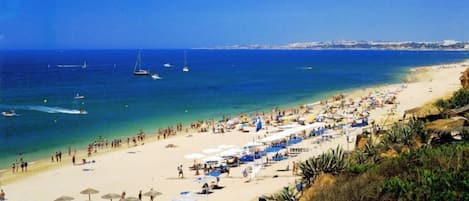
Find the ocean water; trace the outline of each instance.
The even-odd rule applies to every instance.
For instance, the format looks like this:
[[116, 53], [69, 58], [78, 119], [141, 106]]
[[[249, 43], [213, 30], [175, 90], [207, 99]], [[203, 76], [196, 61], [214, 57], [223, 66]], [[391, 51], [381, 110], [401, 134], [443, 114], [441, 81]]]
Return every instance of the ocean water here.
[[[310, 102], [318, 100], [338, 91], [373, 85], [398, 82], [410, 67], [460, 61], [469, 58], [468, 52], [409, 51], [360, 51], [278, 50], [187, 50], [187, 58], [191, 72], [183, 73], [181, 69], [184, 61], [184, 50], [141, 50], [143, 68], [159, 74], [163, 80], [153, 80], [147, 76], [134, 76], [132, 73], [138, 50], [1, 50], [0, 55], [0, 111], [14, 110], [20, 115], [13, 117], [0, 117], [0, 168], [6, 167], [22, 153], [27, 160], [33, 160], [47, 156], [60, 149], [64, 150], [68, 147], [81, 148], [99, 137], [111, 139], [116, 137], [136, 134], [141, 129], [148, 133], [154, 132], [158, 129], [181, 122], [186, 123], [199, 119], [218, 119], [222, 116], [271, 109], [276, 107]], [[86, 60], [88, 68], [58, 68], [57, 64], [81, 64]], [[78, 100], [74, 99], [76, 92], [87, 98]], [[165, 62], [173, 63], [173, 68], [163, 68]], [[75, 114], [81, 109], [88, 111], [86, 115]], [[313, 67], [309, 71], [306, 67]]]

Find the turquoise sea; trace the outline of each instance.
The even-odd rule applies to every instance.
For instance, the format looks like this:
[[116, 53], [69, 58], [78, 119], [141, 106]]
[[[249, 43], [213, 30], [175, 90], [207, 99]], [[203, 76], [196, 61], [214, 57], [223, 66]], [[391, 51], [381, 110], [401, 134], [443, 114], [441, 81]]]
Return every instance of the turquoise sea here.
[[[148, 76], [134, 76], [132, 73], [138, 50], [0, 50], [0, 111], [15, 110], [18, 116], [12, 117], [0, 117], [0, 168], [9, 166], [21, 153], [28, 161], [48, 156], [59, 149], [64, 150], [68, 147], [81, 148], [100, 136], [108, 139], [135, 134], [141, 129], [148, 133], [155, 132], [158, 128], [200, 119], [218, 119], [222, 116], [271, 109], [275, 107], [306, 103], [318, 100], [338, 91], [379, 84], [400, 82], [401, 77], [411, 67], [460, 61], [469, 58], [469, 52], [409, 51], [288, 50], [186, 50], [190, 72], [183, 74], [184, 50], [141, 50], [143, 68], [159, 74], [163, 80], [153, 80]], [[75, 67], [61, 68], [56, 65], [69, 64], [78, 65], [87, 62], [87, 68]], [[163, 63], [172, 62], [173, 68], [164, 68]], [[76, 114], [81, 109], [85, 109], [89, 114], [83, 115]], [[73, 99], [78, 92], [84, 99]]]

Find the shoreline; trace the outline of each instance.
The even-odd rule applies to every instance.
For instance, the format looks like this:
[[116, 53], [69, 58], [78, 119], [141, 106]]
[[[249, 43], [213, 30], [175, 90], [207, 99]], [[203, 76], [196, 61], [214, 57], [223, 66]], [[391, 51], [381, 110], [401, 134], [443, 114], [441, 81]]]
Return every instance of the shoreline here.
[[[439, 67], [442, 65], [451, 65], [468, 63], [469, 60], [461, 60], [463, 61], [425, 66], [409, 67], [406, 72], [398, 76], [395, 82], [350, 88], [351, 89], [342, 89], [325, 92], [318, 96], [304, 98], [308, 100], [303, 100], [296, 102], [283, 104], [276, 108], [283, 110], [286, 110], [299, 107], [311, 103], [319, 101], [327, 100], [338, 94], [343, 94], [357, 96], [357, 94], [361, 94], [366, 91], [371, 91], [375, 89], [392, 85], [401, 84], [408, 82], [418, 82], [422, 80], [421, 75], [419, 78], [408, 81], [407, 80], [415, 74], [421, 74], [426, 73], [426, 71], [422, 72], [418, 69], [430, 69]], [[257, 111], [244, 112], [233, 115], [228, 114], [222, 116], [231, 117], [229, 116], [251, 115], [260, 112], [265, 112], [267, 113], [274, 108], [265, 108]], [[45, 169], [43, 163], [48, 163], [51, 159], [44, 157], [39, 159], [31, 161], [30, 165], [37, 164], [41, 164], [37, 169], [41, 170]], [[97, 154], [99, 155], [114, 151], [118, 151], [127, 148], [121, 147], [118, 149], [101, 149]], [[86, 146], [76, 149], [77, 156], [85, 156], [87, 151]], [[158, 141], [157, 137], [158, 133], [153, 132], [148, 134], [149, 138], [147, 142]], [[3, 177], [6, 172], [11, 171], [11, 164], [6, 167], [7, 168], [0, 169], [0, 179]], [[200, 120], [190, 120], [179, 122], [187, 128], [190, 123]], [[117, 139], [123, 139], [134, 136], [136, 135], [124, 135], [117, 136]], [[59, 167], [64, 166], [59, 164], [52, 164], [50, 165], [46, 165], [46, 170], [50, 169], [50, 166], [55, 166]], [[0, 184], [5, 184], [10, 183], [9, 178], [0, 181]], [[190, 132], [194, 132], [194, 130], [190, 128]], [[176, 135], [185, 133], [184, 132], [176, 134]], [[216, 118], [210, 118], [211, 121]], [[210, 121], [206, 119], [202, 121]], [[28, 173], [26, 174], [30, 175], [32, 174]], [[14, 182], [17, 179], [13, 179]], [[172, 127], [173, 125], [168, 126]]]
[[[56, 164], [58, 163], [51, 164], [48, 158], [39, 160], [33, 164], [34, 170], [33, 172], [23, 173], [18, 173], [14, 175], [11, 174], [11, 169], [0, 170], [0, 185], [2, 186], [19, 183], [31, 178], [36, 177], [42, 173], [52, 172], [56, 172], [66, 168], [69, 169], [77, 169], [69, 161], [69, 157], [65, 157], [65, 163]], [[126, 151], [138, 149], [149, 149], [148, 146], [159, 146], [172, 143], [173, 142], [177, 145], [178, 140], [182, 140], [186, 139], [185, 136], [179, 134], [171, 137], [165, 140], [157, 140], [156, 134], [151, 133], [149, 139], [145, 141], [146, 146], [128, 147], [124, 144], [121, 148], [115, 149], [100, 149], [97, 154], [93, 154], [92, 158], [102, 158], [115, 156]], [[372, 86], [358, 89], [348, 90], [347, 97], [359, 97], [372, 91], [385, 88], [389, 89], [403, 84], [404, 83], [393, 83], [395, 84]], [[427, 73], [431, 73], [443, 66], [455, 66], [465, 64], [460, 68], [469, 66], [467, 60], [456, 63], [427, 66], [415, 67], [409, 69], [418, 69], [414, 71], [409, 70], [408, 74], [414, 74], [414, 72], [421, 75]], [[207, 134], [212, 136], [211, 132], [206, 133], [194, 132], [194, 129], [190, 133], [194, 135], [197, 135], [196, 138], [216, 138], [214, 137], [204, 136]], [[77, 158], [81, 159], [82, 156], [86, 155], [86, 150], [77, 150]], [[427, 76], [426, 75], [412, 83], [423, 83], [418, 86], [427, 84], [421, 80]], [[382, 117], [384, 111], [378, 111], [374, 118]], [[247, 139], [245, 136], [237, 136], [244, 139], [238, 139], [242, 141]], [[328, 97], [319, 98], [322, 100], [326, 99], [326, 100], [330, 99], [329, 95]], [[432, 80], [423, 80], [426, 82], [432, 82]], [[186, 149], [193, 150], [197, 148], [188, 148]], [[301, 107], [297, 105], [293, 108]], [[419, 102], [418, 102], [414, 104], [422, 104]], [[287, 105], [290, 109], [293, 107]], [[230, 135], [233, 133], [229, 133], [225, 135]], [[281, 106], [286, 109], [285, 105]], [[254, 112], [250, 112], [249, 114], [256, 113]], [[419, 69], [423, 69], [421, 73]], [[431, 101], [425, 99], [426, 102]], [[402, 110], [397, 112], [403, 112]], [[67, 156], [67, 153], [63, 154]], [[429, 69], [431, 70], [424, 70]]]

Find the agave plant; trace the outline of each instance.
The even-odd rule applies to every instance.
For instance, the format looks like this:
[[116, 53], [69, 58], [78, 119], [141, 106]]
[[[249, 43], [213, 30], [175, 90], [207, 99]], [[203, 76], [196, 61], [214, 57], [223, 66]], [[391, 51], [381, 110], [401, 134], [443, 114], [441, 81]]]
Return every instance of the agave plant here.
[[330, 151], [322, 154], [315, 158], [311, 158], [305, 161], [300, 163], [299, 166], [301, 170], [303, 179], [307, 184], [311, 184], [318, 176], [324, 173], [337, 174], [344, 170], [347, 166], [347, 161], [344, 152], [342, 148], [338, 146], [337, 148]]
[[294, 188], [288, 187], [284, 187], [281, 191], [275, 194], [266, 197], [267, 200], [278, 201], [297, 201], [300, 199], [296, 196]]

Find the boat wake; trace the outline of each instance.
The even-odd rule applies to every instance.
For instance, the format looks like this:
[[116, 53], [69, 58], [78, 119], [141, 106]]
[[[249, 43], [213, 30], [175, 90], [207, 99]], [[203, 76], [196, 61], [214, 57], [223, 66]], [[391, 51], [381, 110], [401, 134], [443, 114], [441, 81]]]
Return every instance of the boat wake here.
[[68, 109], [66, 108], [57, 107], [39, 106], [34, 106], [28, 105], [24, 106], [4, 105], [0, 105], [0, 108], [4, 109], [15, 110], [29, 110], [42, 112], [49, 113], [56, 113], [69, 114], [80, 115], [87, 114], [87, 112], [83, 110]]

